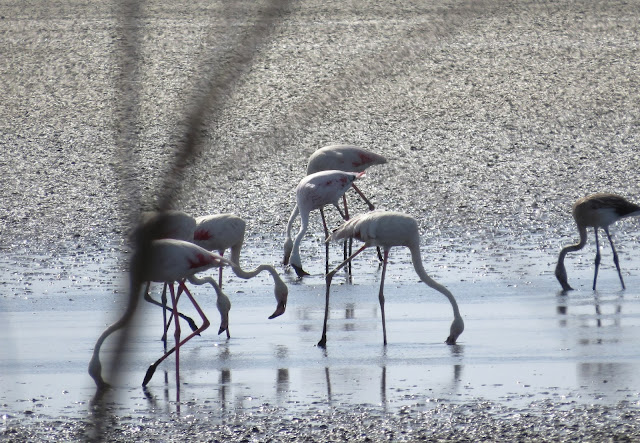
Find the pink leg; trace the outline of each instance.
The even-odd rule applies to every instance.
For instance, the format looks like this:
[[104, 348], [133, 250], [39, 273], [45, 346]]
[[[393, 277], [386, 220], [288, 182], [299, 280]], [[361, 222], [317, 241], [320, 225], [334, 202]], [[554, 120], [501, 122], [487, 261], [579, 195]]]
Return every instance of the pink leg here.
[[319, 208], [322, 219], [325, 237], [325, 273], [329, 273], [329, 245], [326, 241], [329, 236], [329, 234], [324, 213], [323, 208]]
[[355, 184], [351, 184], [353, 185], [351, 186], [359, 195], [362, 199], [367, 205], [370, 211], [372, 211], [376, 208], [374, 206], [364, 195]]
[[[199, 315], [200, 315], [203, 322], [202, 326], [194, 331], [176, 346], [168, 351], [159, 359], [149, 367], [146, 374], [142, 385], [146, 386], [152, 377], [158, 365], [174, 352], [178, 347], [183, 345], [193, 337], [199, 334], [210, 326], [210, 323], [202, 310], [186, 287], [184, 281], [179, 282], [179, 288], [186, 293]], [[172, 293], [173, 298], [173, 288], [171, 285]]]
[[[163, 291], [163, 295], [165, 299], [165, 306], [166, 310], [170, 312], [170, 315], [168, 321], [165, 321], [165, 327], [163, 336], [163, 340], [165, 343], [165, 352], [166, 350], [166, 335], [174, 314], [172, 308], [166, 308], [166, 288], [167, 284], [165, 282], [165, 287]], [[178, 314], [182, 319], [186, 320], [190, 327], [192, 331], [196, 331], [198, 328], [194, 321], [189, 317], [183, 314], [178, 312]], [[178, 302], [181, 294], [183, 290], [181, 285], [179, 285], [176, 297], [176, 302]], [[147, 299], [152, 303], [156, 304], [156, 302], [151, 299]]]
[[330, 287], [332, 279], [336, 272], [346, 265], [356, 256], [369, 246], [365, 244], [353, 254], [330, 272], [326, 276], [326, 287], [325, 310], [322, 337], [316, 346], [322, 347], [326, 347], [326, 340], [327, 326], [329, 311], [329, 305]]

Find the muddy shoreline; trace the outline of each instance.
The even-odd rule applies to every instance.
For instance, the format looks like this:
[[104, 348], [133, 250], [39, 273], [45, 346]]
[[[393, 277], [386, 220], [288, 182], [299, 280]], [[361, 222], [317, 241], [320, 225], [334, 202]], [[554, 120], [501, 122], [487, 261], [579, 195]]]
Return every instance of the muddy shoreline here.
[[[397, 307], [429, 307], [427, 349], [448, 368], [467, 364], [462, 392], [481, 392], [478, 382], [468, 376], [479, 354], [499, 355], [500, 338], [486, 344], [496, 314], [516, 331], [527, 320], [537, 339], [557, 333], [540, 348], [562, 362], [565, 350], [575, 351], [568, 361], [604, 371], [587, 375], [588, 396], [577, 389], [574, 398], [540, 398], [516, 405], [479, 395], [408, 398], [403, 406], [389, 411], [383, 398], [374, 404], [304, 399], [293, 405], [276, 405], [269, 395], [260, 405], [225, 409], [225, 401], [186, 401], [179, 416], [157, 386], [152, 396], [159, 405], [157, 412], [135, 382], [129, 393], [136, 407], [114, 402], [110, 421], [97, 437], [110, 441], [338, 441], [486, 440], [491, 441], [632, 441], [640, 439], [638, 381], [623, 371], [638, 366], [638, 353], [610, 354], [611, 349], [626, 349], [638, 328], [638, 292], [633, 284], [621, 294], [607, 261], [600, 291], [590, 292], [593, 245], [570, 261], [578, 291], [569, 297], [559, 294], [552, 273], [558, 249], [577, 237], [569, 209], [576, 199], [593, 192], [614, 192], [636, 200], [640, 122], [636, 111], [640, 105], [640, 4], [636, 1], [484, 2], [310, 2], [295, 4], [200, 133], [206, 149], [182, 180], [175, 206], [194, 215], [232, 211], [248, 220], [246, 261], [279, 264], [280, 244], [292, 205], [292, 191], [302, 175], [310, 152], [329, 143], [353, 143], [388, 156], [389, 164], [370, 170], [361, 187], [380, 208], [407, 212], [419, 220], [430, 272], [461, 296], [468, 326], [464, 355], [441, 355], [439, 305], [415, 297], [424, 289], [405, 285], [413, 279], [406, 255], [395, 260]], [[67, 1], [0, 5], [0, 34], [5, 42], [0, 73], [5, 89], [0, 111], [0, 208], [0, 248], [3, 252], [0, 319], [6, 324], [51, 312], [82, 311], [89, 297], [107, 311], [118, 303], [123, 284], [130, 207], [153, 208], [168, 164], [183, 136], [185, 113], [202, 88], [203, 76], [223, 73], [226, 53], [251, 26], [252, 3], [145, 1], [140, 18], [139, 112], [133, 165], [117, 153], [119, 33], [116, 4]], [[51, 413], [47, 405], [69, 394], [58, 388], [48, 399], [29, 391], [1, 403], [0, 434], [5, 441], [84, 441], [95, 436], [88, 394], [65, 413]], [[287, 279], [305, 307], [288, 317], [294, 337], [315, 340], [322, 267], [313, 264], [322, 240], [311, 232], [303, 251], [315, 276], [304, 284]], [[49, 354], [73, 335], [74, 357], [54, 356], [50, 361], [68, 368], [65, 377], [87, 379], [84, 364], [100, 326], [55, 330]], [[339, 341], [346, 350], [359, 340], [378, 353], [375, 306], [356, 302], [357, 319], [339, 318]], [[630, 220], [615, 225], [615, 236], [628, 282], [640, 279], [638, 221]], [[18, 368], [25, 367], [24, 378], [36, 381], [44, 369], [15, 360], [8, 345], [3, 351], [12, 390], [25, 388]], [[240, 328], [232, 353], [258, 353], [244, 344], [280, 327], [255, 322]], [[268, 367], [302, 372], [290, 356], [308, 345], [279, 341]], [[6, 332], [7, 339], [42, 340], [39, 329], [67, 324], [64, 317], [34, 326], [30, 337], [19, 327]], [[261, 292], [259, 286], [232, 285], [239, 313], [254, 312], [243, 296]], [[375, 292], [378, 275], [365, 264], [360, 268], [364, 277], [350, 291]], [[609, 402], [596, 394], [615, 379], [625, 400]], [[410, 327], [392, 349], [410, 355], [417, 341]], [[210, 361], [213, 337], [203, 337], [203, 351], [192, 360], [203, 367]], [[517, 312], [517, 299], [540, 295], [531, 312]], [[228, 383], [205, 378], [207, 392], [222, 390]], [[394, 327], [398, 332], [409, 322], [399, 309]], [[352, 380], [349, 371], [335, 370], [334, 379]], [[517, 315], [501, 310], [513, 298]], [[533, 351], [523, 359], [522, 368], [539, 357]], [[493, 315], [478, 301], [483, 299], [497, 307]], [[347, 313], [355, 311], [346, 302], [337, 306]], [[231, 383], [243, 399], [244, 385]], [[292, 381], [282, 391], [294, 392]], [[546, 302], [547, 312], [534, 310]]]

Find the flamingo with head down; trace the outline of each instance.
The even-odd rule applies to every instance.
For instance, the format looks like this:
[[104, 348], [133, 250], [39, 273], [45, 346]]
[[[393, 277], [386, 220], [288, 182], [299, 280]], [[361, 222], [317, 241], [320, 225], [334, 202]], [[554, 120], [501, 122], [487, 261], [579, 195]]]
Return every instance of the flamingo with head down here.
[[[253, 270], [247, 271], [240, 267], [239, 261], [244, 239], [246, 223], [243, 219], [233, 214], [215, 214], [196, 218], [196, 224], [193, 242], [198, 245], [210, 251], [217, 251], [222, 257], [226, 249], [231, 249], [231, 268], [235, 275], [246, 280], [254, 277], [265, 270], [270, 274], [274, 283], [274, 293], [277, 303], [276, 311], [269, 317], [271, 319], [281, 315], [285, 312], [288, 296], [288, 288], [272, 265], [262, 264]], [[219, 286], [222, 287], [222, 268], [219, 270]]]
[[566, 269], [564, 263], [567, 253], [577, 251], [583, 248], [586, 244], [588, 227], [593, 227], [596, 241], [596, 251], [593, 290], [595, 290], [601, 257], [598, 236], [598, 229], [602, 228], [605, 232], [612, 248], [613, 257], [622, 287], [625, 290], [625, 285], [621, 273], [618, 256], [608, 229], [610, 225], [623, 218], [640, 215], [640, 206], [630, 202], [618, 195], [606, 193], [600, 193], [587, 196], [579, 200], [574, 204], [572, 213], [580, 235], [580, 239], [578, 243], [566, 246], [561, 249], [555, 271], [555, 275], [564, 291], [574, 289], [568, 284]]
[[[143, 269], [142, 281], [167, 282], [170, 290], [173, 308], [177, 313], [177, 299], [174, 287], [176, 281], [188, 297], [201, 318], [203, 323], [200, 327], [185, 338], [180, 340], [181, 331], [180, 327], [179, 316], [174, 316], [175, 332], [175, 347], [167, 352], [155, 363], [148, 370], [142, 385], [146, 385], [151, 378], [158, 364], [165, 359], [175, 351], [176, 357], [176, 382], [179, 386], [179, 349], [192, 338], [208, 328], [210, 324], [206, 316], [186, 286], [185, 280], [198, 285], [209, 283], [213, 286], [217, 294], [217, 306], [221, 316], [220, 332], [228, 327], [228, 314], [231, 304], [228, 298], [212, 278], [200, 279], [195, 275], [210, 268], [228, 265], [229, 261], [192, 243], [174, 239], [152, 240], [149, 246], [148, 256], [150, 260]], [[104, 331], [97, 340], [89, 366], [89, 373], [100, 389], [109, 385], [102, 379], [99, 354], [102, 345], [109, 336], [126, 325], [133, 315], [137, 304], [129, 305], [127, 310], [119, 320]], [[136, 262], [135, 258], [131, 261]]]
[[338, 266], [326, 275], [326, 297], [325, 312], [322, 336], [317, 346], [326, 347], [330, 288], [332, 279], [335, 273], [365, 249], [372, 246], [378, 246], [384, 249], [383, 266], [379, 294], [383, 332], [383, 344], [387, 344], [386, 328], [384, 304], [385, 304], [384, 285], [389, 252], [392, 247], [401, 246], [408, 247], [411, 253], [414, 269], [422, 281], [430, 287], [443, 294], [449, 301], [452, 307], [454, 317], [446, 343], [453, 346], [464, 329], [464, 323], [459, 311], [455, 297], [449, 290], [429, 277], [423, 267], [420, 250], [420, 240], [417, 221], [411, 216], [396, 212], [374, 211], [359, 215], [346, 222], [332, 233], [327, 241], [333, 241], [346, 238], [353, 238], [363, 241], [364, 245]]
[[[325, 234], [325, 238], [329, 235], [323, 210], [324, 206], [331, 204], [337, 208], [343, 218], [346, 218], [339, 206], [339, 200], [352, 185], [357, 178], [361, 177], [365, 173], [358, 173], [335, 170], [321, 171], [304, 177], [296, 187], [296, 204], [290, 216], [287, 226], [284, 248], [284, 265], [290, 264], [299, 277], [309, 275], [302, 267], [299, 249], [302, 240], [308, 228], [309, 214], [312, 210], [319, 209], [322, 217]], [[294, 220], [300, 214], [301, 224], [300, 229], [294, 240], [290, 237]], [[326, 268], [328, 268], [328, 246], [326, 252]]]

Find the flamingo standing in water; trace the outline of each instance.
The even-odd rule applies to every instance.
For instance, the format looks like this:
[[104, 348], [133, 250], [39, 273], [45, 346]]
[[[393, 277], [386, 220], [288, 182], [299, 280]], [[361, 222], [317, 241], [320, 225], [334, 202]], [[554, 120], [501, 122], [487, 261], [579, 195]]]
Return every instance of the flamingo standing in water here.
[[[218, 251], [222, 257], [225, 250], [231, 248], [230, 266], [235, 274], [242, 279], [250, 279], [264, 271], [270, 272], [274, 281], [274, 291], [277, 302], [276, 311], [268, 318], [273, 319], [285, 312], [288, 295], [288, 289], [273, 267], [265, 264], [260, 266], [252, 271], [245, 271], [239, 265], [239, 259], [244, 237], [246, 224], [244, 220], [232, 214], [224, 214], [203, 216], [195, 219], [181, 211], [168, 211], [167, 215], [162, 218], [164, 225], [161, 238], [173, 238], [192, 242], [209, 251]], [[150, 229], [156, 226], [158, 214], [153, 216], [147, 216], [148, 220], [138, 229]], [[160, 306], [166, 307], [166, 283], [163, 292], [163, 304], [159, 303], [151, 298], [148, 291], [149, 284], [145, 293], [145, 300]], [[198, 328], [191, 318], [179, 313], [189, 324], [194, 331]], [[171, 320], [166, 321], [166, 314], [163, 314], [165, 329], [163, 340], [166, 346], [166, 330]], [[225, 329], [221, 329], [219, 333], [226, 331], [227, 338], [231, 338], [227, 321]], [[218, 286], [222, 287], [222, 267], [220, 267]], [[171, 307], [166, 309], [173, 314]], [[151, 237], [158, 238], [159, 234]], [[179, 298], [180, 289], [177, 297]]]
[[[346, 218], [339, 206], [339, 200], [352, 185], [356, 179], [364, 174], [334, 170], [328, 171], [321, 171], [304, 177], [296, 187], [296, 204], [290, 216], [287, 227], [283, 263], [291, 265], [299, 277], [309, 275], [302, 267], [299, 251], [300, 243], [308, 228], [309, 214], [312, 210], [319, 209], [321, 214], [325, 233], [325, 238], [329, 236], [323, 209], [325, 205], [332, 204], [337, 208], [343, 218]], [[291, 237], [292, 224], [299, 213], [301, 220], [300, 230], [293, 241]], [[328, 244], [326, 250], [326, 268], [328, 271]]]
[[[251, 271], [245, 271], [239, 265], [240, 254], [244, 239], [246, 222], [241, 218], [232, 214], [220, 214], [204, 216], [196, 218], [196, 226], [193, 239], [194, 243], [210, 251], [217, 251], [222, 257], [226, 249], [231, 249], [231, 267], [236, 276], [243, 279], [250, 279], [264, 271], [270, 273], [274, 282], [274, 293], [277, 303], [276, 311], [268, 318], [272, 319], [284, 313], [286, 308], [288, 293], [288, 289], [273, 266], [263, 264]], [[222, 266], [219, 272], [219, 286], [222, 287]], [[227, 338], [230, 332], [227, 328]]]
[[573, 289], [568, 283], [566, 270], [564, 262], [567, 253], [580, 250], [585, 246], [587, 238], [587, 227], [594, 227], [596, 245], [595, 270], [592, 290], [596, 289], [597, 276], [601, 258], [598, 237], [598, 229], [602, 228], [607, 235], [613, 252], [613, 258], [623, 289], [625, 287], [619, 264], [619, 260], [608, 227], [613, 223], [623, 218], [640, 215], [640, 206], [630, 202], [618, 195], [606, 193], [599, 193], [587, 196], [578, 200], [573, 206], [572, 214], [578, 228], [580, 239], [578, 243], [566, 246], [561, 249], [555, 271], [555, 274], [564, 291]]
[[[189, 215], [179, 210], [168, 210], [160, 212], [142, 212], [141, 221], [133, 233], [132, 238], [133, 242], [143, 232], [148, 235], [151, 240], [166, 239], [174, 239], [186, 241], [192, 241], [196, 225], [195, 219]], [[172, 308], [167, 308], [167, 283], [163, 281], [163, 288], [160, 303], [152, 298], [149, 291], [152, 282], [148, 281], [144, 293], [144, 299], [148, 302], [163, 307], [163, 318], [164, 332], [162, 338], [165, 350], [167, 345], [166, 333], [171, 320], [167, 321], [167, 310], [173, 314]], [[178, 314], [186, 320], [193, 332], [198, 328], [193, 320], [189, 317], [181, 313]]]
[[[307, 169], [307, 175], [326, 170], [340, 170], [350, 172], [363, 172], [370, 167], [387, 163], [386, 158], [381, 155], [353, 145], [338, 144], [324, 147], [316, 150], [309, 158]], [[357, 186], [353, 183], [352, 187], [360, 197], [367, 205], [370, 211], [376, 209], [371, 202]], [[352, 239], [348, 239], [348, 254], [347, 251], [347, 242], [345, 242], [344, 249], [344, 260], [352, 251]], [[347, 202], [346, 192], [343, 196], [344, 216], [349, 220], [349, 212]], [[382, 261], [382, 256], [379, 248], [377, 249], [379, 261]], [[348, 273], [351, 274], [351, 264], [348, 265]]]
[[326, 275], [326, 297], [325, 312], [322, 336], [317, 346], [325, 347], [329, 306], [330, 285], [334, 274], [365, 249], [372, 246], [380, 246], [384, 251], [383, 266], [379, 294], [379, 299], [381, 310], [383, 333], [383, 344], [387, 344], [384, 302], [385, 300], [383, 291], [388, 257], [391, 247], [398, 246], [408, 247], [411, 253], [414, 268], [421, 280], [429, 286], [446, 296], [452, 306], [454, 317], [446, 343], [450, 345], [455, 345], [457, 339], [464, 329], [464, 323], [459, 311], [456, 299], [449, 290], [429, 277], [423, 267], [420, 251], [420, 240], [417, 221], [412, 217], [402, 213], [382, 211], [375, 211], [359, 215], [346, 222], [332, 233], [327, 241], [337, 240], [347, 238], [353, 238], [364, 241], [364, 245], [338, 266]]
[[[189, 340], [209, 327], [210, 323], [206, 316], [186, 286], [185, 279], [196, 285], [209, 283], [213, 286], [217, 294], [217, 307], [221, 314], [221, 331], [227, 327], [228, 319], [228, 314], [231, 304], [228, 298], [221, 290], [212, 278], [199, 279], [194, 275], [211, 268], [231, 264], [229, 261], [192, 243], [174, 239], [152, 240], [149, 247], [149, 261], [142, 276], [142, 281], [167, 282], [169, 287], [174, 311], [177, 312], [177, 300], [173, 283], [178, 282], [179, 286], [187, 295], [203, 322], [201, 326], [181, 341], [179, 316], [174, 316], [175, 332], [175, 347], [169, 351], [165, 351], [164, 355], [149, 368], [142, 385], [146, 385], [151, 378], [158, 364], [175, 351], [176, 357], [176, 382], [179, 387], [179, 349]], [[115, 323], [107, 328], [97, 340], [89, 366], [89, 373], [100, 389], [109, 385], [102, 379], [99, 355], [101, 346], [108, 336], [125, 326], [132, 316], [136, 307], [135, 303], [130, 305], [124, 315]]]

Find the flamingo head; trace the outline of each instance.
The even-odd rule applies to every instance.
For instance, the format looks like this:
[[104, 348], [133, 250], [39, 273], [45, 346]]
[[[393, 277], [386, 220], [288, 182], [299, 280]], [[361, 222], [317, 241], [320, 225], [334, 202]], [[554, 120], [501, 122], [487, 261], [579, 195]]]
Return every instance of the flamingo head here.
[[281, 315], [285, 312], [288, 296], [288, 288], [284, 282], [280, 281], [276, 281], [275, 288], [275, 295], [277, 302], [277, 307], [273, 314], [268, 319], [272, 319]]
[[285, 242], [284, 247], [284, 257], [283, 262], [284, 266], [289, 264], [290, 257], [293, 247], [293, 240], [289, 237], [288, 237]]
[[458, 338], [464, 330], [464, 322], [460, 316], [456, 316], [453, 321], [450, 328], [450, 334], [446, 341], [447, 345], [455, 345]]
[[301, 278], [305, 276], [309, 276], [310, 274], [302, 268], [302, 267], [292, 263], [291, 266], [294, 270], [299, 278]]
[[568, 291], [573, 289], [568, 283], [566, 269], [563, 263], [559, 260], [555, 270], [555, 275], [562, 287], [563, 291]]
[[221, 322], [218, 334], [220, 334], [225, 331], [228, 331], [229, 323], [229, 312], [231, 307], [231, 303], [228, 297], [224, 294], [220, 293], [217, 300], [216, 304], [221, 317]]

